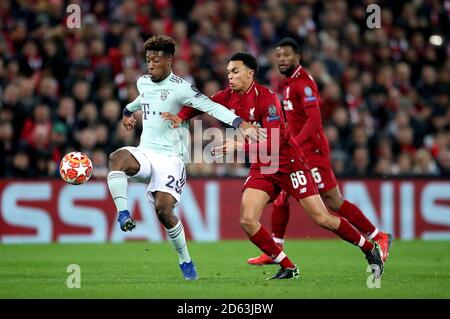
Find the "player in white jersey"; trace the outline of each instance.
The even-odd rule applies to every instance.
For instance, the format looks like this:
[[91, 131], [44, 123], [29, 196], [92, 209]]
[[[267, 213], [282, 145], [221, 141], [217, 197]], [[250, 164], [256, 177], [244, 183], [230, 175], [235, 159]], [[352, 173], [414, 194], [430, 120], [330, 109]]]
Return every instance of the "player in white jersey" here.
[[194, 280], [198, 279], [196, 268], [188, 253], [183, 226], [178, 218], [173, 214], [173, 209], [179, 202], [182, 190], [186, 180], [185, 161], [188, 155], [188, 136], [173, 128], [171, 124], [161, 118], [161, 112], [168, 112], [177, 114], [184, 105], [188, 105], [207, 113], [225, 123], [246, 130], [253, 130], [257, 132], [257, 128], [246, 122], [223, 106], [214, 102], [197, 90], [194, 86], [172, 73], [172, 63], [175, 50], [175, 43], [172, 38], [165, 36], [154, 36], [144, 43], [148, 74], [140, 77], [137, 82], [139, 96], [124, 108], [122, 123], [128, 131], [136, 125], [136, 120], [133, 116], [133, 111], [142, 110], [143, 129], [138, 147], [129, 146], [118, 149], [110, 155], [109, 162], [110, 171], [107, 178], [109, 188], [119, 214], [118, 220], [122, 231], [131, 231], [136, 225], [128, 210], [127, 201], [127, 185], [128, 179], [149, 184], [145, 195], [149, 202], [154, 205], [157, 216], [162, 225], [166, 228], [168, 236], [179, 255], [179, 263], [185, 280]]

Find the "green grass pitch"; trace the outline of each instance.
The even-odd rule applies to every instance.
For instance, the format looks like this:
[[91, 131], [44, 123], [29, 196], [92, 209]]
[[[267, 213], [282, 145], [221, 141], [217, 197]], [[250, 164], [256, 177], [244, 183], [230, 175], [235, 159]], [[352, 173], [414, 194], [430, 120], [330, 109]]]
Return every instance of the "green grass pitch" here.
[[[293, 280], [268, 281], [264, 279], [278, 270], [276, 265], [258, 267], [246, 265], [246, 259], [259, 253], [249, 241], [222, 241], [214, 243], [189, 242], [189, 249], [198, 269], [200, 280], [188, 283], [182, 279], [176, 254], [169, 242], [159, 243], [138, 242], [119, 244], [80, 244], [20, 245], [0, 245], [0, 298], [193, 298], [252, 298], [264, 299], [289, 298], [450, 298], [450, 241], [394, 241], [381, 283], [381, 289], [368, 289], [366, 282], [369, 275], [366, 271], [367, 264], [359, 249], [338, 240], [288, 240], [285, 250], [301, 269], [301, 279]], [[66, 280], [69, 275], [66, 271], [68, 264], [79, 264], [81, 271], [81, 288], [67, 289]]]

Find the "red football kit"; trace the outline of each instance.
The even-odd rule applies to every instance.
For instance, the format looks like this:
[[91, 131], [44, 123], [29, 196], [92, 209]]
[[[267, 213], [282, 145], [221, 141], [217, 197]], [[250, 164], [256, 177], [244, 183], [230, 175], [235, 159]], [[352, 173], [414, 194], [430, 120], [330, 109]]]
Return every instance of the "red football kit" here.
[[[316, 183], [319, 192], [327, 192], [338, 185], [329, 159], [329, 145], [322, 128], [320, 108], [321, 103], [317, 86], [314, 79], [299, 65], [289, 78], [285, 79], [282, 83], [283, 93], [283, 107], [291, 136], [302, 151]], [[374, 248], [373, 244], [368, 240], [364, 240], [363, 234], [378, 242], [382, 250], [381, 259], [386, 260], [389, 248], [389, 235], [378, 230], [357, 206], [345, 199], [341, 206], [334, 211], [339, 214], [340, 221], [339, 228], [333, 231], [343, 239], [360, 247], [366, 254]], [[280, 244], [284, 243], [286, 229], [289, 218], [289, 193], [282, 192], [273, 204], [272, 226], [273, 236]], [[252, 264], [265, 264], [273, 261], [262, 255], [248, 261]]]
[[[318, 194], [310, 171], [304, 160], [301, 150], [293, 145], [295, 144], [286, 128], [280, 103], [275, 94], [265, 87], [253, 82], [247, 91], [240, 94], [228, 88], [218, 92], [213, 96], [212, 100], [225, 106], [246, 121], [267, 129], [267, 140], [263, 142], [244, 144], [244, 151], [249, 154], [251, 163], [249, 174], [243, 188], [252, 188], [264, 191], [269, 195], [271, 201], [275, 200], [282, 188], [297, 200]], [[197, 110], [185, 106], [177, 115], [183, 120], [187, 120], [199, 114]], [[267, 153], [272, 160], [268, 163], [267, 158], [262, 158], [257, 152], [265, 148], [263, 154]], [[263, 168], [274, 168], [273, 172], [265, 174]], [[271, 143], [273, 134], [275, 142]], [[273, 157], [279, 159], [274, 161]]]
[[329, 146], [322, 127], [320, 110], [321, 102], [317, 86], [314, 80], [300, 64], [290, 77], [285, 79], [282, 83], [283, 97], [283, 107], [288, 125], [289, 131], [301, 149], [311, 170], [319, 192], [325, 192], [337, 186], [337, 181], [334, 174], [329, 157]]

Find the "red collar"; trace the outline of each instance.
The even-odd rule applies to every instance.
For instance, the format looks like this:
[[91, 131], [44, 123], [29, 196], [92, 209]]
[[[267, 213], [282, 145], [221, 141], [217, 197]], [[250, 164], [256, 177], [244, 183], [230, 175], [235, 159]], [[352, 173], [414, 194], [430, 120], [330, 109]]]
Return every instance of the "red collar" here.
[[[241, 94], [237, 93], [237, 92], [232, 90], [232, 94], [236, 94], [241, 97], [246, 96], [250, 93], [253, 88], [255, 88], [255, 81], [253, 81], [247, 90]], [[258, 92], [256, 89], [256, 93], [258, 94]]]

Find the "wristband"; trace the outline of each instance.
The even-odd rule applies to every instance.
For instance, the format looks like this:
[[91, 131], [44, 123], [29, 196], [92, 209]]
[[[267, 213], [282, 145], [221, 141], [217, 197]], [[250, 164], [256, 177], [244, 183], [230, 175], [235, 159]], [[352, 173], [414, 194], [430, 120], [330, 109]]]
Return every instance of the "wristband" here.
[[134, 113], [130, 111], [125, 107], [123, 110], [123, 116], [128, 117], [129, 117]]
[[244, 120], [240, 117], [237, 117], [233, 120], [232, 125], [234, 128], [238, 128], [243, 121]]

